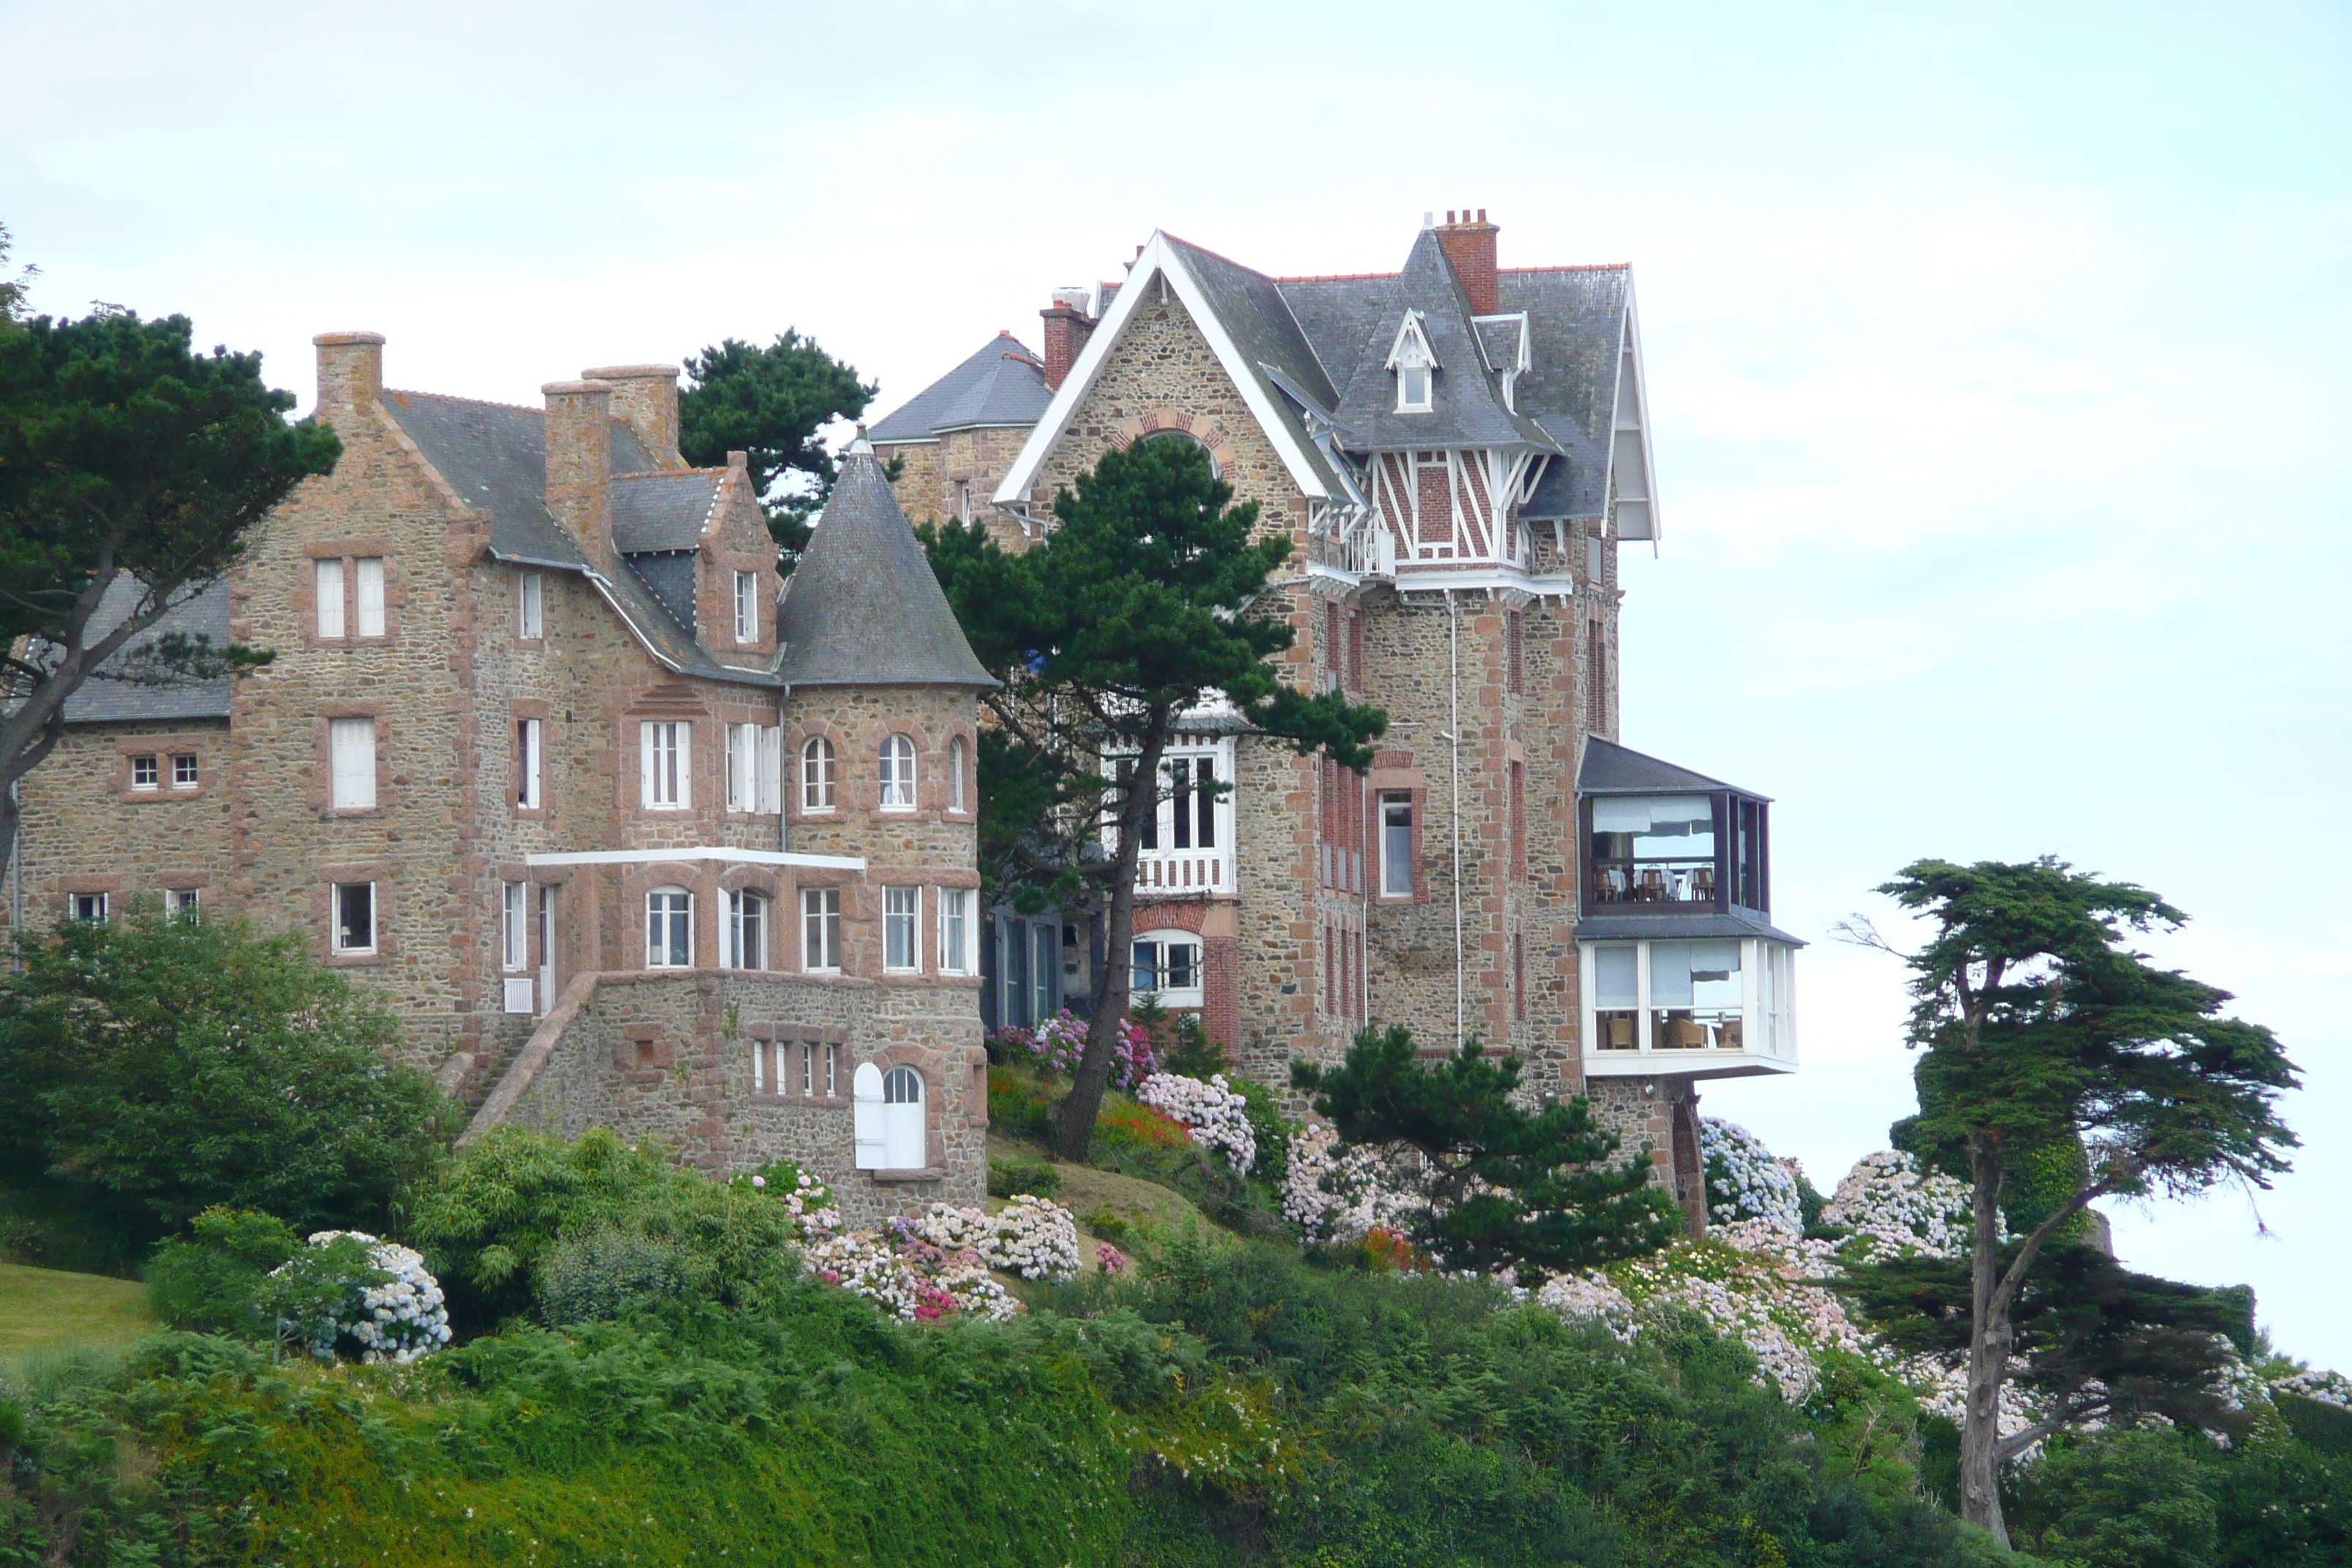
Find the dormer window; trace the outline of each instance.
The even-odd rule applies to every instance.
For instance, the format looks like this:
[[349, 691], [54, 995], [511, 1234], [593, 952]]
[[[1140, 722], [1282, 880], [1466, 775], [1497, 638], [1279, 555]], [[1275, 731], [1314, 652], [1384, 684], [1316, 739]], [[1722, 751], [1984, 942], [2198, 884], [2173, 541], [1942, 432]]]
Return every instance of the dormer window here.
[[1396, 376], [1398, 412], [1428, 412], [1433, 408], [1433, 379], [1438, 364], [1425, 332], [1421, 311], [1408, 311], [1393, 342], [1385, 367]]

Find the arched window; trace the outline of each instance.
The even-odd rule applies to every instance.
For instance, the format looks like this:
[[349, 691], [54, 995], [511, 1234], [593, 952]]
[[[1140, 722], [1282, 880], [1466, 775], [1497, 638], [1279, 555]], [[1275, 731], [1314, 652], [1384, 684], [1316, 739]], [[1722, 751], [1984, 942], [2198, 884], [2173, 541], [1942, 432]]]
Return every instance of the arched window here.
[[879, 805], [883, 810], [913, 810], [917, 805], [916, 784], [916, 752], [911, 738], [895, 732], [884, 741], [880, 756], [881, 775]]
[[769, 924], [769, 900], [760, 891], [745, 889], [729, 893], [728, 927], [725, 934], [726, 967], [751, 970], [767, 969], [767, 942]]
[[950, 742], [948, 758], [949, 776], [949, 808], [951, 812], [961, 813], [968, 811], [966, 777], [968, 754], [965, 742], [959, 736]]
[[919, 1074], [911, 1067], [898, 1066], [885, 1075], [883, 1083], [885, 1157], [887, 1169], [920, 1169], [926, 1164], [926, 1148], [923, 1081]]
[[651, 889], [646, 896], [646, 967], [651, 968], [688, 968], [693, 965], [692, 895], [683, 888], [668, 887]]
[[803, 811], [807, 812], [824, 812], [835, 809], [836, 772], [835, 751], [830, 741], [822, 736], [812, 736], [804, 742], [802, 754], [802, 780]]
[[1152, 993], [1163, 1006], [1197, 1008], [1205, 1005], [1201, 939], [1196, 933], [1177, 930], [1139, 931], [1133, 942], [1130, 986], [1133, 994]]

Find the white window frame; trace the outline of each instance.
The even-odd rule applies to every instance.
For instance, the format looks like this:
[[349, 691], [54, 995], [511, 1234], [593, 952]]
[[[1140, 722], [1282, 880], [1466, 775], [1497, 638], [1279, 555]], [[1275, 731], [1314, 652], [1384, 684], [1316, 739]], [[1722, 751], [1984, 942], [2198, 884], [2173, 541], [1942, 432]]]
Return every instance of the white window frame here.
[[380, 637], [387, 635], [385, 578], [385, 560], [381, 557], [356, 558], [353, 572], [354, 601], [353, 632], [358, 637]]
[[[158, 791], [161, 787], [162, 774], [162, 757], [160, 753], [137, 753], [130, 758], [130, 789], [142, 793]], [[142, 768], [145, 775], [142, 779]]]
[[[690, 890], [679, 886], [667, 885], [648, 889], [646, 895], [646, 967], [649, 970], [691, 969], [694, 965], [694, 897]], [[677, 962], [677, 936], [682, 922], [684, 938], [684, 963]]]
[[884, 968], [888, 973], [911, 973], [920, 971], [921, 895], [919, 887], [889, 887], [883, 889]]
[[1150, 945], [1158, 949], [1152, 966], [1155, 973], [1166, 973], [1165, 950], [1172, 945], [1189, 946], [1192, 951], [1192, 981], [1188, 985], [1162, 987], [1154, 992], [1162, 1006], [1181, 1008], [1194, 1008], [1205, 1006], [1205, 944], [1200, 933], [1174, 927], [1135, 931], [1129, 956], [1131, 985], [1133, 981], [1134, 948]]
[[969, 749], [963, 738], [960, 736], [950, 741], [948, 754], [948, 810], [952, 814], [962, 815], [968, 812], [968, 787], [966, 775], [969, 765]]
[[517, 805], [519, 809], [541, 809], [543, 805], [543, 721], [533, 717], [518, 720], [517, 735]]
[[901, 731], [886, 736], [879, 752], [878, 810], [888, 812], [911, 812], [918, 808], [917, 770], [919, 754], [911, 738]]
[[341, 811], [372, 810], [377, 805], [378, 738], [374, 717], [346, 717], [331, 719], [329, 740], [331, 809]]
[[970, 974], [972, 971], [972, 889], [961, 888], [941, 888], [935, 889], [939, 918], [938, 949], [940, 972], [951, 974]]
[[802, 951], [803, 973], [839, 973], [842, 967], [842, 889], [835, 886], [803, 888], [801, 892], [803, 937]]
[[[376, 954], [380, 950], [382, 914], [375, 882], [331, 883], [329, 915], [331, 951], [338, 956], [361, 956]], [[365, 889], [368, 903], [368, 931], [365, 944], [346, 942], [343, 915], [346, 893], [358, 889]]]
[[173, 789], [194, 789], [201, 784], [201, 764], [199, 752], [175, 752], [171, 754], [172, 773], [171, 785]]
[[537, 572], [522, 572], [518, 578], [518, 638], [527, 640], [541, 639], [544, 634], [544, 603], [543, 574]]
[[883, 1073], [883, 1100], [884, 1169], [920, 1170], [926, 1168], [928, 1156], [928, 1091], [921, 1073], [910, 1066], [898, 1065]]
[[322, 640], [345, 638], [347, 623], [344, 563], [341, 558], [319, 558], [314, 568], [316, 636]]
[[1396, 376], [1396, 411], [1403, 414], [1433, 411], [1433, 384], [1437, 362], [1426, 336], [1421, 311], [1408, 310], [1391, 346], [1384, 366]]
[[828, 738], [820, 735], [807, 737], [801, 750], [801, 808], [804, 814], [831, 813], [836, 809], [838, 773], [837, 752]]
[[528, 884], [521, 881], [509, 881], [502, 884], [501, 928], [502, 969], [509, 973], [522, 973], [529, 968]]
[[772, 901], [764, 892], [754, 889], [740, 889], [728, 892], [727, 966], [732, 968], [764, 972], [768, 967], [768, 941], [772, 914]]
[[724, 728], [726, 751], [725, 808], [730, 812], [751, 812], [756, 800], [758, 726], [749, 723], [728, 723]]
[[641, 801], [645, 809], [657, 811], [683, 811], [691, 809], [691, 782], [692, 723], [688, 721], [646, 721], [641, 722]]
[[72, 919], [82, 923], [103, 926], [109, 922], [110, 895], [104, 891], [69, 894], [69, 907]]
[[1430, 366], [1420, 364], [1407, 364], [1399, 366], [1397, 412], [1405, 413], [1430, 412], [1433, 410], [1433, 372]]
[[168, 917], [190, 925], [200, 923], [201, 889], [194, 888], [166, 889], [164, 895], [165, 908]]
[[734, 574], [734, 637], [738, 646], [749, 646], [758, 642], [760, 636], [760, 619], [758, 606], [758, 575], [756, 572], [738, 570]]
[[[1414, 887], [1412, 842], [1414, 803], [1409, 792], [1381, 791], [1377, 802], [1379, 815], [1380, 897], [1383, 899], [1411, 899], [1413, 895]], [[1402, 826], [1406, 838], [1401, 866], [1391, 859], [1391, 808], [1400, 808], [1407, 814]], [[1394, 887], [1397, 873], [1402, 872], [1402, 888]]]

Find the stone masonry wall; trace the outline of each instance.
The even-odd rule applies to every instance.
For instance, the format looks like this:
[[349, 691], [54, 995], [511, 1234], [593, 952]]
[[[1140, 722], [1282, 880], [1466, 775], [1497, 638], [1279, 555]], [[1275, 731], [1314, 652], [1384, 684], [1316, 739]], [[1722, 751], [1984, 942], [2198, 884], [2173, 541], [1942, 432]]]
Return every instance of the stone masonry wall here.
[[[36, 931], [68, 914], [72, 893], [106, 893], [113, 914], [141, 897], [159, 900], [165, 889], [195, 889], [202, 913], [229, 912], [228, 724], [223, 720], [76, 725], [20, 785], [22, 826], [18, 859], [10, 875], [21, 881], [26, 927]], [[158, 757], [159, 787], [149, 792], [131, 789], [131, 758], [141, 753]], [[195, 754], [199, 779], [193, 789], [173, 786], [173, 754]], [[13, 900], [0, 897], [0, 929], [13, 920]]]

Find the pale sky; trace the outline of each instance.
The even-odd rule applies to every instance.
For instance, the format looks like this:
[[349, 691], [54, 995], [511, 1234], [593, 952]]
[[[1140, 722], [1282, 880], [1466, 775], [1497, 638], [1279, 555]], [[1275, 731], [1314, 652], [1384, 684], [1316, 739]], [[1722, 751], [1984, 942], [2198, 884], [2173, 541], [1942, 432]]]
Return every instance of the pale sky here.
[[1886, 910], [1867, 889], [1913, 858], [2063, 858], [2158, 889], [2196, 919], [2155, 948], [2279, 1031], [2307, 1079], [2285, 1109], [2305, 1144], [2275, 1192], [2116, 1215], [2125, 1260], [2179, 1279], [2252, 1284], [2282, 1349], [2352, 1371], [2352, 521], [2342, 367], [2352, 363], [2352, 11], [2340, 4], [2132, 5], [1087, 5], [206, 6], [0, 0], [0, 210], [50, 312], [100, 300], [194, 317], [201, 341], [264, 350], [272, 379], [310, 399], [312, 332], [382, 330], [392, 384], [537, 405], [541, 382], [797, 326], [881, 384], [880, 413], [1005, 327], [1032, 342], [1051, 287], [1108, 277], [1158, 226], [1274, 273], [1393, 269], [1426, 210], [1486, 206], [1507, 265], [1632, 261], [1644, 335], [1664, 537], [1656, 559], [1626, 553], [1624, 740], [1776, 797], [1778, 921], [1815, 942], [1799, 966], [1804, 1070], [1706, 1095], [1827, 1185], [1911, 1107], [1899, 966], [1826, 940], [1839, 915]]

